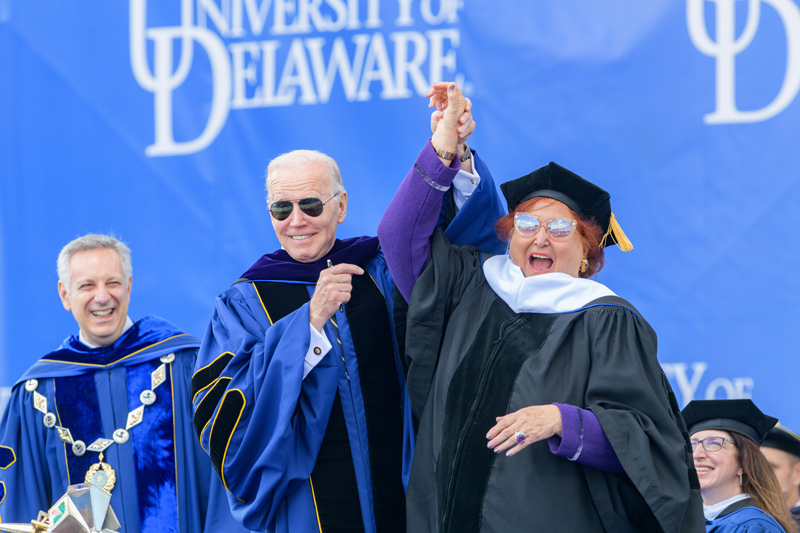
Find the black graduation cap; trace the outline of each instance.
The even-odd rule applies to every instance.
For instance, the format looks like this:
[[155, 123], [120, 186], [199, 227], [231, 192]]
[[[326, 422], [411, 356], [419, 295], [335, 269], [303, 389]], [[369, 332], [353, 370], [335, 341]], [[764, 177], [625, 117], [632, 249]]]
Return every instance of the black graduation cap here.
[[683, 409], [682, 414], [691, 435], [699, 431], [715, 429], [738, 433], [759, 444], [770, 429], [777, 423], [777, 419], [762, 413], [750, 399], [734, 399], [730, 400], [693, 400]]
[[779, 424], [773, 428], [770, 429], [761, 445], [762, 447], [766, 447], [778, 449], [800, 458], [800, 436]]
[[611, 209], [610, 193], [554, 162], [550, 162], [547, 166], [542, 167], [520, 178], [503, 183], [500, 187], [507, 201], [509, 213], [520, 204], [535, 197], [546, 197], [558, 200], [573, 210], [584, 220], [595, 219], [605, 233], [600, 244], [603, 247], [617, 244], [622, 251], [630, 251], [633, 247], [617, 222]]

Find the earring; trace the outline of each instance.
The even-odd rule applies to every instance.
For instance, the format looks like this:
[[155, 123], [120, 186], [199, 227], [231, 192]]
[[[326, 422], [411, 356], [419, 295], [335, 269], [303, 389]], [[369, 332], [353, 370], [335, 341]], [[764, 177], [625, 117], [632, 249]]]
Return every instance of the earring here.
[[739, 485], [742, 486], [742, 476], [741, 472], [738, 476], [739, 480]]
[[580, 271], [581, 273], [585, 273], [588, 269], [589, 265], [588, 261], [586, 257], [584, 257], [581, 262]]

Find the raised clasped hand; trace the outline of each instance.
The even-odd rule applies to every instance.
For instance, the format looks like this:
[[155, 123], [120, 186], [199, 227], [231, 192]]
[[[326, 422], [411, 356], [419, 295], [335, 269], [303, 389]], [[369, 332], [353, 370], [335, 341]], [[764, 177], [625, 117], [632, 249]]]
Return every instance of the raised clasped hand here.
[[322, 270], [309, 305], [310, 323], [317, 331], [322, 332], [324, 325], [335, 313], [338, 307], [350, 301], [352, 288], [352, 275], [362, 275], [365, 271], [356, 265], [344, 263]]
[[486, 436], [488, 440], [487, 447], [498, 453], [505, 451], [507, 456], [513, 456], [531, 444], [551, 437], [555, 435], [561, 435], [562, 425], [560, 410], [554, 405], [540, 405], [527, 407], [500, 417], [496, 417], [496, 425], [491, 428]]
[[[439, 82], [434, 84], [425, 96], [430, 98], [429, 107], [436, 108], [431, 115], [431, 128], [433, 135], [432, 139], [435, 145], [449, 151], [457, 145], [460, 147], [468, 139], [475, 129], [475, 124], [471, 111], [472, 105], [470, 99], [465, 97], [455, 82]], [[463, 148], [457, 151], [463, 154]]]

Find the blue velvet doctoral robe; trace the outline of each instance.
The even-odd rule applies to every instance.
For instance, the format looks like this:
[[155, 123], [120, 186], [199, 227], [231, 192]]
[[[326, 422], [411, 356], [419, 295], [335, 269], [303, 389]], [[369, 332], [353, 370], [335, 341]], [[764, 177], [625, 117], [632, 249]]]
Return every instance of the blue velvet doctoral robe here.
[[[87, 447], [99, 438], [111, 439], [116, 428], [126, 428], [128, 413], [141, 406], [140, 393], [152, 387], [152, 374], [163, 364], [164, 382], [154, 389], [156, 402], [145, 407], [141, 422], [129, 429], [129, 441], [123, 444], [112, 443], [104, 452], [104, 460], [115, 472], [116, 484], [112, 491], [111, 505], [125, 533], [245, 531], [232, 519], [223, 490], [192, 430], [189, 385], [200, 340], [184, 333], [171, 324], [157, 317], [147, 317], [137, 322], [109, 347], [90, 349], [71, 336], [58, 348], [33, 365], [16, 384], [0, 425], [0, 478], [5, 494], [0, 504], [0, 517], [3, 522], [29, 522], [63, 495], [70, 484], [83, 483], [90, 466], [98, 462], [98, 453], [87, 451], [80, 457], [73, 453], [72, 445], [61, 441], [55, 427], [49, 428], [43, 423], [44, 413], [34, 408], [34, 391], [47, 399], [46, 411], [57, 416], [56, 426], [69, 429], [73, 439], [83, 441]], [[34, 390], [27, 390], [26, 383], [32, 379], [39, 381]], [[161, 363], [160, 357], [175, 354], [172, 362]]]
[[[233, 515], [248, 528], [283, 533], [323, 531], [314, 476], [332, 411], [341, 411], [357, 491], [356, 516], [360, 509], [361, 521], [342, 529], [369, 532], [405, 529], [402, 522], [381, 525], [383, 509], [396, 505], [402, 513], [414, 444], [413, 422], [392, 319], [394, 285], [375, 238], [360, 238], [337, 242], [327, 257], [310, 264], [297, 263], [282, 250], [262, 257], [239, 281], [217, 298], [212, 317], [201, 346], [192, 388], [196, 430], [228, 492]], [[303, 379], [305, 357], [310, 345], [310, 322], [308, 304], [327, 260], [357, 264], [365, 270], [364, 276], [354, 276], [354, 297], [328, 321], [323, 331], [333, 348]], [[493, 223], [505, 213], [488, 169], [476, 160], [482, 183], [451, 221], [447, 235], [461, 244], [473, 243], [492, 253], [504, 250], [505, 245], [494, 236]], [[369, 374], [364, 364], [374, 356], [365, 345], [377, 340], [363, 337], [380, 337], [389, 343], [392, 361], [376, 378], [398, 394], [391, 407], [397, 412], [397, 443], [382, 443], [371, 434], [375, 421], [368, 416], [370, 400], [365, 388], [376, 389], [375, 374]], [[297, 295], [306, 301], [272, 319], [272, 304], [263, 301], [258, 283], [269, 283], [273, 291]], [[383, 302], [369, 315], [358, 318], [376, 326], [367, 335], [352, 332], [363, 326], [351, 323], [362, 298], [358, 283], [365, 293], [377, 289]], [[380, 479], [377, 468], [392, 468], [384, 456], [396, 444], [397, 479]], [[378, 484], [385, 493], [396, 495], [396, 502], [375, 493]], [[385, 486], [396, 482], [396, 493]]]
[[713, 520], [706, 520], [706, 533], [784, 533], [784, 529], [773, 518], [758, 507], [747, 506], [726, 514], [724, 510], [722, 515]]

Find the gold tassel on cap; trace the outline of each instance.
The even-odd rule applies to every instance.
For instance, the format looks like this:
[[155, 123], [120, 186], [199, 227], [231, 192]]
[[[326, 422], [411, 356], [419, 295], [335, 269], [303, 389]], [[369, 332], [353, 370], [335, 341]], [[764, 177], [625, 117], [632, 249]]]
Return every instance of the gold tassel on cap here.
[[601, 247], [603, 246], [607, 238], [613, 233], [613, 237], [616, 242], [618, 247], [624, 252], [631, 251], [634, 247], [623, 231], [612, 212], [610, 218], [609, 227], [606, 233], [601, 240]]
[[800, 435], [797, 434], [787, 428], [783, 426], [782, 426], [780, 422], [776, 423], [775, 428], [779, 428], [783, 431], [795, 438], [795, 439], [800, 440]]

